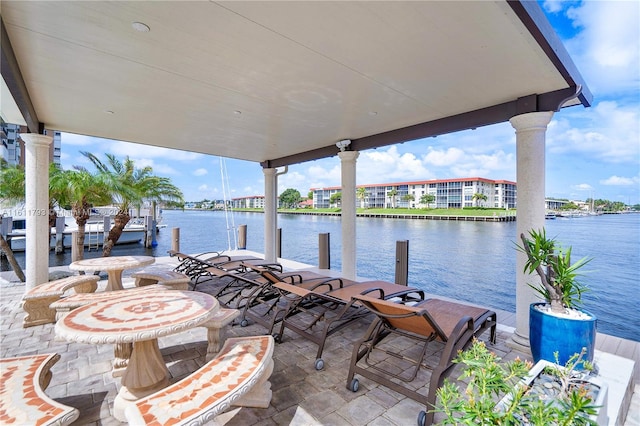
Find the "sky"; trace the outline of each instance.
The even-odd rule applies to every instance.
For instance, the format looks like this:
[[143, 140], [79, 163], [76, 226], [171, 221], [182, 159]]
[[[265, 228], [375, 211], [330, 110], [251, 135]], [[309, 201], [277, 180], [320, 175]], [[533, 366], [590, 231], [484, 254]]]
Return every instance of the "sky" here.
[[[572, 200], [605, 199], [632, 205], [640, 204], [640, 1], [573, 1], [540, 1], [551, 24], [561, 39], [593, 95], [592, 107], [573, 106], [557, 112], [548, 127], [546, 138], [546, 197]], [[516, 181], [515, 133], [509, 122], [500, 124], [361, 152], [357, 161], [357, 185], [366, 184], [472, 177]], [[81, 165], [91, 169], [91, 165], [79, 151], [89, 151], [99, 156], [103, 153], [112, 153], [121, 159], [127, 154], [138, 167], [151, 166], [155, 175], [167, 177], [184, 192], [186, 202], [239, 197], [264, 194], [264, 179], [260, 164], [200, 154], [63, 133], [61, 162], [64, 168]], [[340, 160], [335, 157], [289, 166], [288, 173], [278, 177], [278, 194], [289, 188], [295, 188], [305, 197], [311, 188], [340, 186]], [[221, 168], [226, 169], [226, 178], [222, 177]]]

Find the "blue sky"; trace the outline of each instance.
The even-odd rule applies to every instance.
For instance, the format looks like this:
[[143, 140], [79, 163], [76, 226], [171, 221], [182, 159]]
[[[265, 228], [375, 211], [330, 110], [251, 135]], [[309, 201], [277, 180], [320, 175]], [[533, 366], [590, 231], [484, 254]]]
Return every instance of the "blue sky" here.
[[[633, 204], [640, 204], [640, 2], [634, 1], [545, 1], [540, 3], [594, 96], [592, 108], [568, 107], [555, 114], [547, 132], [546, 195], [550, 197], [583, 200], [591, 197]], [[379, 183], [388, 182], [466, 177], [516, 180], [515, 133], [509, 122], [497, 125], [361, 152], [357, 164], [357, 184]], [[156, 175], [169, 177], [184, 192], [186, 200], [223, 199], [221, 161], [218, 157], [122, 142], [107, 141], [80, 135], [62, 134], [62, 167], [67, 168], [77, 165], [92, 166], [79, 152], [88, 151], [98, 154], [109, 152], [123, 158], [127, 154], [140, 166], [152, 166]], [[288, 188], [297, 188], [304, 197], [312, 187], [340, 186], [340, 162], [336, 157], [290, 166], [288, 173], [279, 177], [278, 194]], [[224, 159], [228, 180], [228, 197], [264, 194], [264, 180], [260, 164], [231, 159]]]

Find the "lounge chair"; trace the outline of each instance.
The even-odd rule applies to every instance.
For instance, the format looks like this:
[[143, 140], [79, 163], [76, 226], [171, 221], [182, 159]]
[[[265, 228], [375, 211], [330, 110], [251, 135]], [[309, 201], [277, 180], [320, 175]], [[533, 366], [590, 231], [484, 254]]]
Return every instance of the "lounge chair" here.
[[327, 337], [354, 321], [366, 316], [370, 313], [354, 296], [367, 294], [384, 299], [396, 299], [407, 303], [419, 301], [424, 299], [424, 292], [418, 289], [383, 281], [370, 281], [366, 282], [353, 282], [342, 286], [329, 282], [322, 283], [311, 289], [306, 289], [302, 287], [281, 282], [273, 286], [283, 292], [282, 302], [276, 315], [282, 317], [280, 330], [275, 336], [278, 341], [282, 340], [285, 327], [318, 345], [315, 368], [320, 371], [324, 366], [324, 362], [321, 357]]
[[297, 271], [282, 273], [266, 269], [260, 269], [261, 276], [258, 280], [264, 284], [245, 297], [240, 317], [242, 326], [247, 326], [249, 319], [265, 327], [270, 335], [275, 325], [282, 320], [286, 311], [287, 302], [281, 300], [288, 294], [275, 287], [276, 283], [283, 282], [306, 290], [325, 291], [356, 283], [356, 282], [337, 277], [331, 277], [308, 271]]
[[217, 298], [221, 305], [230, 308], [241, 310], [240, 325], [244, 327], [248, 325], [248, 318], [264, 326], [270, 334], [277, 319], [272, 314], [280, 293], [272, 288], [271, 282], [275, 279], [295, 285], [310, 286], [329, 280], [339, 283], [340, 279], [332, 278], [309, 271], [296, 271], [281, 273], [277, 273], [271, 270], [265, 269], [260, 271], [266, 276], [258, 274], [253, 275], [232, 273], [223, 273], [217, 277], [221, 283], [214, 291], [212, 295]]
[[214, 262], [216, 259], [220, 261], [230, 261], [231, 257], [227, 255], [224, 255], [219, 252], [206, 252], [195, 255], [190, 255], [169, 249], [168, 254], [172, 257], [177, 257], [180, 262], [174, 269], [174, 271], [186, 274], [191, 277], [194, 273], [204, 266], [202, 262]]
[[[437, 299], [429, 299], [410, 306], [365, 296], [353, 297], [375, 314], [376, 318], [363, 337], [354, 345], [347, 381], [347, 388], [355, 392], [359, 389], [359, 380], [353, 377], [358, 374], [387, 387], [425, 405], [427, 409], [418, 415], [418, 425], [432, 424], [434, 416], [433, 410], [436, 399], [436, 391], [455, 366], [452, 361], [457, 355], [458, 351], [466, 349], [478, 335], [490, 328], [490, 341], [495, 343], [497, 321], [495, 312], [485, 309]], [[425, 362], [428, 344], [436, 339], [445, 343], [436, 366], [428, 366]], [[423, 376], [409, 387], [402, 384], [415, 381], [421, 367], [432, 369], [430, 379]], [[429, 391], [426, 397], [423, 390], [427, 380], [429, 380]]]
[[194, 284], [193, 289], [201, 282], [206, 279], [226, 277], [230, 274], [245, 275], [258, 275], [259, 270], [264, 269], [272, 270], [282, 272], [282, 265], [276, 262], [267, 261], [260, 258], [251, 256], [242, 258], [231, 258], [231, 260], [226, 260], [214, 262], [212, 261], [202, 261], [200, 267], [194, 273], [192, 279]]

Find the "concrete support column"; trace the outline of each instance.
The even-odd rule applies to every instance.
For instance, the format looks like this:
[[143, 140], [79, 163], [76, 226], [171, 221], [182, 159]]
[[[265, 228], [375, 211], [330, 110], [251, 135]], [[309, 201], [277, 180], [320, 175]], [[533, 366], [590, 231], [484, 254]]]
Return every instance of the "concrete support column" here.
[[26, 272], [26, 292], [38, 285], [48, 282], [49, 254], [50, 247], [49, 208], [49, 147], [52, 142], [53, 137], [39, 134], [20, 134], [21, 139], [25, 142], [25, 182], [26, 190], [25, 199], [26, 221], [26, 250], [25, 254]]
[[277, 261], [276, 254], [276, 243], [277, 221], [277, 169], [273, 168], [263, 168], [263, 170], [265, 181], [265, 200], [264, 213], [265, 217], [264, 228], [264, 248], [265, 260], [273, 262]]
[[358, 151], [342, 151], [337, 154], [341, 160], [341, 188], [342, 186], [341, 201], [342, 249], [342, 275], [348, 279], [356, 279], [356, 228], [355, 224], [356, 216], [356, 161], [359, 155]]
[[[538, 230], [544, 228], [545, 212], [545, 139], [547, 126], [553, 115], [552, 111], [519, 114], [509, 121], [516, 131], [517, 171], [517, 192], [516, 235], [514, 239], [520, 246], [520, 233], [527, 235], [530, 229]], [[529, 351], [529, 308], [530, 304], [540, 300], [528, 284], [540, 279], [537, 275], [524, 274], [523, 270], [527, 255], [518, 251], [516, 255], [516, 330], [509, 344], [517, 349]]]

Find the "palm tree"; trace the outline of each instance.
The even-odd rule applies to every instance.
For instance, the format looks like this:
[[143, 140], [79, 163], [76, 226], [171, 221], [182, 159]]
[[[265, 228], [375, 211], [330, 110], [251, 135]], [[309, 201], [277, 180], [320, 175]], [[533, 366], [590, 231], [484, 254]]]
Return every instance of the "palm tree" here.
[[402, 197], [403, 202], [404, 201], [406, 201], [409, 209], [411, 208], [411, 201], [415, 201], [415, 195], [413, 194], [407, 194]]
[[105, 154], [107, 158], [106, 165], [92, 153], [82, 152], [96, 167], [100, 176], [109, 186], [113, 202], [118, 205], [119, 210], [114, 218], [114, 223], [103, 246], [103, 256], [109, 256], [113, 247], [117, 242], [130, 219], [129, 211], [132, 206], [136, 206], [146, 200], [174, 202], [184, 202], [182, 191], [171, 183], [170, 179], [152, 175], [153, 169], [149, 166], [139, 169], [135, 167], [134, 161], [127, 156], [123, 163], [111, 154]]
[[473, 200], [476, 204], [477, 206], [477, 201], [480, 200], [485, 201], [487, 200], [487, 196], [485, 194], [479, 193], [475, 193], [472, 198], [472, 202]]
[[331, 206], [333, 206], [335, 203], [339, 208], [341, 204], [341, 192], [337, 192], [333, 194], [332, 194], [329, 201]]
[[[25, 195], [25, 173], [23, 168], [19, 166], [10, 166], [4, 159], [0, 159], [0, 200], [5, 201], [19, 201], [24, 199]], [[14, 254], [9, 244], [0, 232], [0, 248], [5, 254], [12, 268], [21, 282], [25, 282], [26, 278], [22, 269], [15, 258]], [[0, 216], [0, 227], [2, 224], [3, 217]]]
[[364, 201], [367, 196], [368, 195], [365, 187], [360, 187], [356, 189], [356, 196], [360, 201], [360, 205], [363, 210], [364, 208]]
[[391, 200], [392, 205], [392, 209], [393, 207], [395, 210], [396, 204], [396, 197], [398, 193], [397, 189], [395, 188], [394, 188], [388, 192], [388, 195]]
[[426, 204], [427, 206], [427, 208], [429, 208], [429, 204], [433, 203], [435, 200], [435, 196], [431, 194], [423, 194], [420, 199], [420, 203], [422, 204]]
[[92, 174], [84, 168], [78, 167], [73, 170], [61, 171], [50, 176], [50, 193], [60, 207], [70, 207], [73, 216], [78, 227], [76, 238], [72, 243], [77, 249], [78, 258], [73, 260], [79, 260], [83, 258], [84, 251], [85, 227], [91, 213], [91, 207], [94, 205], [101, 205], [111, 203], [111, 197], [109, 187], [105, 181], [99, 176]]

